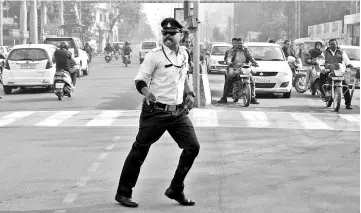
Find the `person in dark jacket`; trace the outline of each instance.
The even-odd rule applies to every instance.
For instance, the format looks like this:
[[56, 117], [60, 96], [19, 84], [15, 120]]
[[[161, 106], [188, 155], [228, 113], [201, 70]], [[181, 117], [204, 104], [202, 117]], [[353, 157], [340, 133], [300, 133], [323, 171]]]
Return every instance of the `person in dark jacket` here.
[[56, 70], [58, 70], [62, 69], [68, 72], [69, 72], [70, 76], [72, 80], [72, 89], [75, 89], [75, 85], [77, 72], [75, 72], [71, 73], [70, 70], [72, 64], [76, 64], [75, 60], [70, 51], [68, 51], [69, 46], [68, 42], [64, 41], [60, 43], [59, 47], [60, 49], [55, 50], [54, 54], [52, 59], [53, 63], [56, 63]]
[[[312, 70], [315, 69], [318, 71], [320, 71], [320, 67], [316, 60], [322, 58], [324, 58], [324, 55], [322, 51], [322, 42], [318, 41], [316, 42], [315, 43], [315, 48], [310, 50], [309, 51], [306, 57], [306, 61], [305, 59], [306, 64], [311, 65], [313, 66], [311, 68], [307, 70], [306, 81], [307, 87], [310, 87], [310, 77], [312, 73]], [[320, 87], [321, 93], [323, 95], [324, 95], [323, 91]]]
[[286, 58], [288, 58], [288, 56], [292, 56], [296, 58], [295, 53], [294, 55], [294, 50], [292, 48], [289, 40], [285, 40], [284, 43], [284, 47], [283, 45], [282, 50]]

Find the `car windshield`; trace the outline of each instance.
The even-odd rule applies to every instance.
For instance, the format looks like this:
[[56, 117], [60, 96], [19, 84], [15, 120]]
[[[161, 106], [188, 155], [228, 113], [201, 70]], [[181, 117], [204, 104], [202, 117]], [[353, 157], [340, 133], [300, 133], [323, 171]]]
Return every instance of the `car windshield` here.
[[360, 49], [352, 48], [353, 49], [349, 48], [342, 48], [346, 53], [349, 59], [351, 60], [355, 60], [359, 61], [360, 59]]
[[69, 44], [69, 48], [74, 48], [75, 45], [72, 39], [65, 39], [59, 38], [61, 39], [55, 38], [47, 38], [44, 42], [44, 44], [51, 44], [57, 46], [55, 47], [59, 47], [60, 43], [64, 41], [65, 41]]
[[230, 49], [232, 47], [228, 46], [215, 46], [212, 48], [211, 55], [225, 55], [226, 51]]
[[154, 42], [143, 42], [142, 45], [142, 49], [151, 49], [156, 48], [156, 43]]
[[280, 47], [272, 46], [248, 46], [248, 47], [256, 61], [258, 60], [263, 61], [284, 61], [284, 56], [283, 58], [282, 52]]
[[8, 57], [8, 60], [19, 61], [26, 60], [37, 61], [44, 60], [48, 60], [48, 56], [47, 52], [43, 49], [37, 48], [26, 48], [22, 49], [15, 49], [11, 51]]

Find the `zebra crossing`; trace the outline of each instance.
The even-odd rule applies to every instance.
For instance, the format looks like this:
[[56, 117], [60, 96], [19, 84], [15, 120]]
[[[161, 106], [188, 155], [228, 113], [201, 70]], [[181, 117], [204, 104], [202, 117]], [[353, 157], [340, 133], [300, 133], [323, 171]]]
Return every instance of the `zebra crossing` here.
[[[360, 131], [360, 114], [335, 114], [313, 113], [277, 112], [255, 111], [239, 111], [219, 109], [194, 109], [188, 114], [195, 127], [225, 128], [228, 127], [251, 128], [264, 128], [287, 129], [326, 130]], [[140, 110], [88, 110], [86, 111], [20, 111], [0, 112], [0, 128], [7, 127], [27, 126], [42, 127], [65, 127], [69, 126], [86, 127], [138, 127], [139, 121]]]

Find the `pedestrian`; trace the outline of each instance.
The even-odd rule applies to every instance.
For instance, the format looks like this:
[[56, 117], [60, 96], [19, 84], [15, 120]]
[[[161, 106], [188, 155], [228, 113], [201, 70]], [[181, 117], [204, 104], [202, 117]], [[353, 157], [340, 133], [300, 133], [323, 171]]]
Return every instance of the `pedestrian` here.
[[115, 200], [121, 204], [128, 207], [137, 207], [138, 203], [132, 199], [132, 188], [135, 187], [141, 167], [147, 155], [151, 145], [157, 141], [167, 130], [182, 150], [179, 163], [169, 187], [164, 193], [168, 198], [176, 200], [179, 204], [187, 206], [193, 205], [196, 203], [184, 195], [184, 180], [199, 152], [200, 146], [192, 123], [188, 116], [188, 112], [193, 106], [195, 94], [191, 90], [186, 77], [188, 66], [188, 55], [184, 47], [179, 46], [183, 26], [175, 18], [166, 18], [161, 23], [163, 38], [163, 44], [146, 55], [144, 60], [135, 79], [136, 87], [139, 93], [144, 95], [142, 110], [140, 115], [139, 130], [131, 149], [125, 161], [120, 177]]

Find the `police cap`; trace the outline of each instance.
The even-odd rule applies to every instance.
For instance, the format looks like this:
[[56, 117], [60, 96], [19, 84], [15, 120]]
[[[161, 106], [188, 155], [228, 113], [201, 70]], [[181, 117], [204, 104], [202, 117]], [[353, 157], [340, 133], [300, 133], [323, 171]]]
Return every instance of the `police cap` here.
[[161, 22], [161, 28], [162, 26], [163, 30], [170, 31], [182, 30], [183, 26], [175, 19], [170, 17], [165, 19]]

